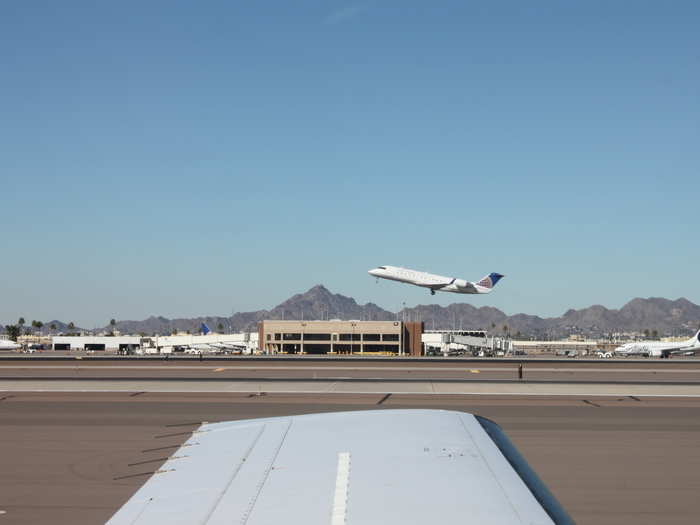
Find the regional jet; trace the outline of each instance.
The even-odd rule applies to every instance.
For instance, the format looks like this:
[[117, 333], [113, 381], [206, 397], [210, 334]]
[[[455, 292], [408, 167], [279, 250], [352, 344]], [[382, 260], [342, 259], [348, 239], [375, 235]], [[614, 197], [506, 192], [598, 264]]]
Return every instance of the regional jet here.
[[21, 345], [20, 345], [15, 342], [10, 340], [0, 339], [0, 350], [16, 350], [21, 348]]
[[491, 273], [475, 283], [462, 279], [452, 278], [404, 268], [392, 266], [380, 266], [368, 271], [370, 275], [380, 278], [402, 282], [430, 289], [431, 296], [437, 291], [470, 294], [481, 294], [490, 293], [499, 280], [504, 276], [498, 273]]
[[[219, 353], [245, 353], [247, 350], [247, 345], [243, 342], [237, 339], [232, 341], [222, 340], [209, 342], [193, 343], [186, 345], [185, 353], [190, 354]], [[200, 335], [205, 336], [212, 332], [206, 323], [201, 323], [199, 331]]]
[[638, 356], [668, 358], [673, 354], [685, 354], [694, 353], [700, 350], [700, 330], [694, 336], [687, 340], [682, 342], [642, 342], [628, 343], [619, 347], [614, 350], [615, 354], [626, 356], [636, 355]]

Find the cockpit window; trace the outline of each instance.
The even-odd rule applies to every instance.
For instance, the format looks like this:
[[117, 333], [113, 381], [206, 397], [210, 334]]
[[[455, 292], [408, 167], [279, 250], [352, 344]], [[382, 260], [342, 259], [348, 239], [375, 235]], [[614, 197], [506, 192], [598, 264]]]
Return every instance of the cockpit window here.
[[378, 269], [386, 270], [386, 267], [385, 266], [382, 266], [378, 267]]

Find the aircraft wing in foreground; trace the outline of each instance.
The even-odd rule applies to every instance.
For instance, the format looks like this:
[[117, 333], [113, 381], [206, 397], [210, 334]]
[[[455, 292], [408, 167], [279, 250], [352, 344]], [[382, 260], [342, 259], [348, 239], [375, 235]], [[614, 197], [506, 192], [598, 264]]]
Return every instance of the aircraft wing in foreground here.
[[379, 410], [371, 411], [319, 414], [202, 424], [109, 521], [108, 525], [139, 524], [225, 524], [346, 525], [361, 524], [403, 525], [437, 523], [443, 525], [574, 524], [570, 518], [495, 423], [467, 413], [436, 410]]

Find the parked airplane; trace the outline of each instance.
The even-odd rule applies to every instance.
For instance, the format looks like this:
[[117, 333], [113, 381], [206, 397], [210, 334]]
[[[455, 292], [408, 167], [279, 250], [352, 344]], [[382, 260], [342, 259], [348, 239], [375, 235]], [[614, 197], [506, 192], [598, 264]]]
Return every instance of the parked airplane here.
[[[185, 353], [192, 354], [215, 353], [243, 353], [247, 350], [247, 346], [239, 341], [219, 341], [202, 343], [188, 344]], [[201, 323], [199, 331], [201, 335], [207, 335], [212, 332], [206, 323]]]
[[636, 355], [650, 357], [656, 357], [667, 358], [674, 354], [690, 354], [700, 350], [700, 330], [693, 337], [683, 342], [642, 342], [628, 343], [619, 347], [614, 350], [615, 354], [626, 356]]
[[481, 294], [490, 293], [499, 280], [504, 276], [498, 273], [491, 273], [477, 282], [472, 282], [462, 279], [452, 278], [404, 268], [392, 266], [380, 266], [376, 268], [368, 271], [369, 274], [378, 278], [388, 279], [411, 284], [422, 287], [429, 288], [432, 295], [437, 291], [470, 294]]
[[21, 348], [21, 345], [20, 345], [13, 341], [12, 340], [0, 339], [0, 350], [16, 350]]

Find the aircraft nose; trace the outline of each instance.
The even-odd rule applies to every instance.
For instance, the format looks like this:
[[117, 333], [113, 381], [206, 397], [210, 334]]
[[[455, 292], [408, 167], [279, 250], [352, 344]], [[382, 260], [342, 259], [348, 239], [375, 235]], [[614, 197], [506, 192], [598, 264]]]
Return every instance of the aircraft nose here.
[[376, 269], [372, 269], [367, 272], [371, 275], [374, 276], [376, 276], [378, 274], [378, 270]]

